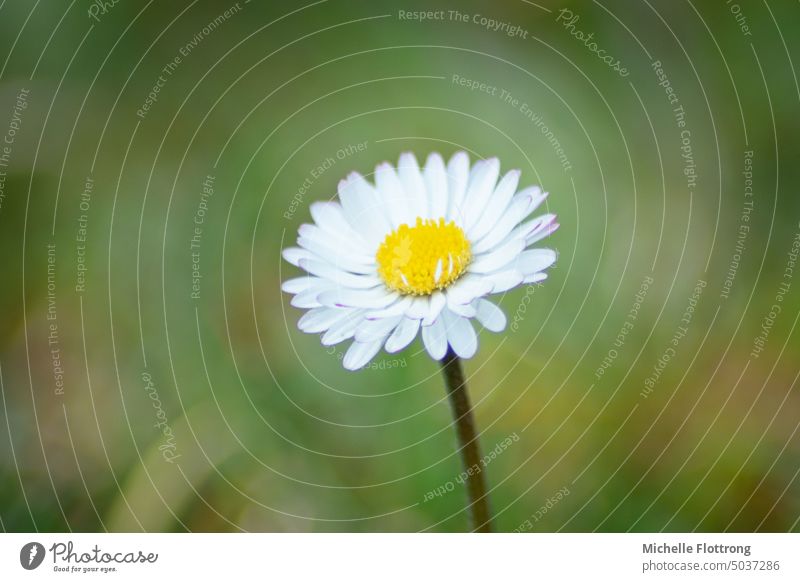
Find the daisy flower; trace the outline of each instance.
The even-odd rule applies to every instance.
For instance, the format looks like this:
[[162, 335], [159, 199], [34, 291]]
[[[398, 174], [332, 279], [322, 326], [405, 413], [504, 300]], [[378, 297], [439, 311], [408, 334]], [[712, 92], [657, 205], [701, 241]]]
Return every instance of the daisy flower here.
[[498, 158], [475, 161], [471, 166], [467, 153], [457, 152], [446, 164], [439, 153], [431, 153], [422, 169], [412, 153], [401, 154], [397, 168], [385, 162], [375, 168], [374, 185], [354, 171], [338, 184], [339, 201], [315, 202], [309, 206], [314, 223], [299, 226], [298, 246], [285, 249], [282, 257], [308, 274], [285, 281], [281, 289], [293, 295], [291, 305], [308, 310], [297, 323], [302, 332], [322, 334], [322, 344], [328, 346], [352, 339], [342, 362], [349, 371], [363, 368], [382, 349], [394, 354], [409, 345], [419, 333], [430, 357], [441, 361], [449, 350], [464, 360], [474, 355], [479, 344], [473, 320], [491, 332], [500, 332], [506, 327], [506, 316], [490, 297], [524, 284], [543, 281], [547, 276], [544, 271], [556, 261], [556, 252], [546, 248], [529, 248], [559, 228], [554, 213], [527, 219], [548, 196], [536, 185], [517, 191], [521, 171], [513, 169], [501, 177]]

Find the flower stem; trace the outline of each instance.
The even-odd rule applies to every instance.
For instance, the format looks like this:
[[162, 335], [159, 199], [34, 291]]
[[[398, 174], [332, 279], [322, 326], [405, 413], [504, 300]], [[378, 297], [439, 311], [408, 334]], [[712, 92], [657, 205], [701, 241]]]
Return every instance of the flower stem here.
[[473, 532], [491, 533], [491, 519], [483, 469], [480, 463], [481, 458], [474, 420], [469, 399], [462, 365], [458, 356], [449, 348], [441, 363], [458, 437], [459, 448], [467, 477], [466, 481]]

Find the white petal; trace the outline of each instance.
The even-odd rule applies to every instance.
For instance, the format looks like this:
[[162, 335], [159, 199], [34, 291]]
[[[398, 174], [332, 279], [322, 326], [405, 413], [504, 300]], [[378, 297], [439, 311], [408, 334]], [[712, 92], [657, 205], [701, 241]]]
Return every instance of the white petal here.
[[393, 229], [396, 229], [399, 225], [412, 223], [413, 219], [411, 208], [406, 194], [394, 168], [389, 163], [383, 162], [376, 167], [375, 175], [376, 185], [380, 196], [387, 209], [387, 215]]
[[295, 294], [308, 290], [321, 282], [320, 278], [314, 277], [306, 276], [299, 277], [286, 280], [282, 283], [281, 288], [284, 292]]
[[324, 244], [316, 240], [303, 236], [298, 236], [298, 245], [313, 253], [315, 259], [321, 260], [340, 270], [362, 274], [370, 274], [374, 275], [377, 271], [374, 259], [364, 256], [355, 255], [348, 252], [337, 244], [328, 243]]
[[489, 231], [484, 238], [474, 244], [472, 250], [474, 254], [482, 253], [492, 248], [503, 241], [514, 228], [518, 224], [528, 216], [536, 208], [536, 192], [542, 193], [538, 187], [532, 187], [521, 191], [514, 196], [511, 202], [506, 210], [494, 226]]
[[429, 354], [436, 360], [441, 360], [445, 355], [447, 348], [447, 338], [446, 329], [441, 317], [431, 325], [426, 327], [422, 327], [422, 336], [425, 347]]
[[398, 315], [404, 315], [413, 300], [410, 296], [406, 296], [400, 298], [394, 303], [382, 309], [369, 311], [365, 314], [367, 319], [381, 319]]
[[541, 248], [537, 249], [532, 249], [522, 252], [514, 263], [514, 268], [520, 271], [526, 276], [542, 271], [555, 263], [557, 256], [556, 252], [551, 249]]
[[424, 170], [424, 178], [427, 191], [429, 216], [434, 219], [442, 217], [446, 217], [448, 202], [448, 178], [444, 162], [440, 154], [434, 152], [428, 156]]
[[351, 227], [357, 229], [360, 222], [365, 219], [365, 214], [370, 206], [370, 202], [364, 195], [364, 190], [357, 187], [357, 182], [354, 178], [355, 171], [340, 181], [337, 188], [340, 202], [343, 209], [344, 216]]
[[304, 258], [312, 258], [312, 254], [308, 250], [295, 247], [288, 247], [283, 250], [282, 253], [283, 258], [292, 265], [299, 266], [299, 261]]
[[298, 322], [298, 328], [305, 333], [321, 333], [327, 330], [337, 322], [344, 319], [351, 314], [351, 310], [338, 308], [319, 307], [311, 309], [304, 314]]
[[299, 266], [312, 274], [327, 280], [340, 286], [356, 289], [368, 289], [384, 285], [382, 281], [378, 276], [358, 275], [339, 270], [330, 264], [320, 260], [306, 259], [302, 259]]
[[390, 230], [389, 222], [385, 219], [378, 195], [374, 188], [357, 172], [351, 172], [346, 179], [341, 181], [338, 188], [339, 195], [344, 211], [345, 218], [352, 227], [363, 236], [369, 245], [368, 254], [374, 251]]
[[458, 315], [464, 317], [471, 318], [476, 316], [476, 310], [474, 306], [477, 300], [474, 300], [472, 303], [464, 305], [451, 302], [448, 302], [447, 309]]
[[412, 319], [423, 319], [429, 311], [429, 301], [428, 297], [414, 297], [405, 314], [408, 317]]
[[493, 250], [478, 256], [468, 267], [468, 272], [484, 274], [492, 272], [500, 269], [518, 257], [525, 247], [525, 243], [524, 239], [511, 239], [506, 243]]
[[490, 274], [485, 276], [488, 281], [492, 284], [492, 289], [491, 293], [495, 294], [505, 292], [523, 283], [524, 276], [520, 271], [513, 269]]
[[422, 326], [429, 326], [436, 320], [447, 302], [446, 297], [441, 291], [437, 291], [430, 295], [428, 312], [422, 321]]
[[350, 224], [345, 217], [343, 209], [340, 203], [333, 201], [318, 201], [311, 204], [309, 208], [313, 219], [318, 226], [327, 232], [361, 243], [365, 242], [360, 233], [352, 228]]
[[545, 238], [554, 232], [559, 228], [560, 224], [556, 222], [550, 222], [549, 224], [539, 227], [535, 231], [530, 233], [526, 238], [526, 244], [529, 245], [533, 244]]
[[470, 303], [476, 298], [487, 294], [492, 291], [492, 283], [481, 276], [467, 275], [462, 277], [446, 289], [445, 293], [447, 297], [448, 304], [452, 303], [465, 305]]
[[363, 367], [378, 353], [383, 343], [383, 339], [370, 342], [362, 342], [354, 341], [348, 349], [343, 360], [343, 366], [347, 369], [353, 371]]
[[359, 342], [371, 342], [380, 339], [385, 339], [395, 328], [401, 320], [402, 316], [393, 317], [375, 320], [370, 320], [366, 319], [360, 324], [355, 333], [355, 340]]
[[468, 155], [462, 151], [453, 155], [449, 161], [447, 166], [448, 182], [448, 201], [447, 217], [448, 221], [454, 220], [461, 225], [462, 211], [462, 207], [467, 184], [469, 177], [469, 160]]
[[540, 282], [544, 280], [548, 277], [547, 273], [540, 272], [529, 275], [524, 278], [523, 283], [527, 283], [527, 284]]
[[508, 206], [515, 192], [519, 182], [520, 174], [520, 170], [512, 170], [505, 175], [500, 181], [494, 191], [484, 211], [468, 234], [469, 240], [479, 240], [488, 233], [491, 228], [495, 225]]
[[469, 320], [446, 310], [443, 314], [444, 322], [447, 334], [447, 340], [455, 353], [460, 357], [464, 359], [469, 359], [477, 352], [477, 336]]
[[513, 238], [524, 238], [527, 244], [528, 238], [533, 236], [554, 222], [557, 217], [553, 214], [545, 214], [523, 223], [514, 228], [508, 236], [506, 240]]
[[298, 230], [299, 236], [309, 241], [313, 241], [317, 247], [323, 247], [329, 249], [328, 253], [346, 253], [359, 262], [366, 263], [373, 261], [374, 254], [370, 253], [366, 249], [367, 244], [360, 239], [347, 238], [346, 235], [338, 233], [331, 233], [320, 228], [319, 226], [310, 224], [301, 224]]
[[499, 175], [500, 164], [497, 158], [478, 161], [473, 167], [468, 185], [463, 208], [464, 221], [463, 226], [468, 231], [477, 223], [493, 192]]
[[321, 293], [318, 298], [320, 304], [332, 307], [355, 307], [369, 309], [380, 309], [386, 307], [396, 301], [398, 297], [397, 293], [390, 292], [381, 286], [377, 288], [365, 290], [361, 289], [353, 289], [337, 288]]
[[385, 346], [386, 351], [390, 353], [395, 353], [400, 351], [413, 341], [417, 333], [420, 326], [420, 319], [415, 319], [403, 318], [394, 331], [387, 340]]
[[532, 203], [531, 213], [538, 208], [544, 200], [548, 197], [549, 193], [542, 191], [539, 186], [533, 186], [523, 190], [530, 192], [532, 200], [531, 205]]
[[475, 301], [476, 311], [476, 319], [488, 330], [494, 332], [501, 332], [505, 327], [507, 323], [507, 319], [502, 309], [490, 301], [485, 299], [479, 299]]
[[330, 326], [328, 330], [321, 339], [321, 343], [326, 346], [334, 345], [352, 337], [363, 319], [363, 310], [352, 310], [346, 317], [336, 321]]
[[322, 305], [319, 300], [319, 295], [334, 290], [334, 285], [331, 283], [320, 279], [319, 282], [305, 290], [295, 295], [290, 302], [291, 305], [298, 308], [312, 308], [321, 307]]
[[428, 218], [428, 198], [425, 184], [417, 160], [413, 153], [407, 152], [400, 155], [398, 163], [398, 175], [402, 184], [412, 211], [412, 214], [416, 217]]

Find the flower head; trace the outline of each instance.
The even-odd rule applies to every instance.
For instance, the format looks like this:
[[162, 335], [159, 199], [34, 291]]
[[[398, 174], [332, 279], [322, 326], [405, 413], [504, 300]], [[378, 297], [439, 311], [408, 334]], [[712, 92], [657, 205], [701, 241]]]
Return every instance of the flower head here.
[[322, 333], [322, 344], [330, 346], [353, 338], [343, 360], [345, 368], [355, 370], [365, 366], [382, 347], [391, 354], [406, 348], [420, 332], [425, 348], [434, 359], [443, 359], [449, 345], [460, 358], [471, 358], [478, 345], [473, 319], [490, 331], [499, 332], [507, 326], [504, 312], [487, 297], [526, 283], [539, 282], [548, 277], [544, 271], [556, 261], [556, 252], [545, 248], [528, 248], [559, 228], [553, 213], [526, 220], [548, 195], [536, 185], [516, 192], [521, 172], [513, 169], [499, 179], [500, 164], [496, 158], [478, 161], [470, 167], [467, 153], [457, 152], [446, 165], [439, 153], [432, 153], [421, 170], [413, 153], [402, 154], [396, 169], [386, 162], [376, 166], [374, 186], [355, 171], [339, 183], [339, 202], [315, 202], [309, 206], [314, 223], [299, 227], [298, 247], [284, 249], [284, 258], [308, 274], [284, 282], [281, 289], [293, 295], [292, 306], [308, 309], [297, 325], [305, 333]]

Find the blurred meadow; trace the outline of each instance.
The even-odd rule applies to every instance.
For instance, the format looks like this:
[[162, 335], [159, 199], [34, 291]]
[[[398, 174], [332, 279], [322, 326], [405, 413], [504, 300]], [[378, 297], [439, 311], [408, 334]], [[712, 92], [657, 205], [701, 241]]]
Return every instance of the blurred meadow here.
[[798, 3], [654, 2], [403, 1], [397, 2], [71, 2], [7, 0], [0, 4], [0, 243], [5, 264], [0, 294], [0, 523], [5, 531], [462, 531], [468, 528], [453, 427], [438, 365], [424, 352], [419, 339], [399, 355], [380, 354], [367, 369], [348, 373], [340, 363], [347, 344], [328, 349], [296, 328], [300, 316], [279, 284], [299, 272], [279, 256], [309, 217], [309, 203], [334, 198], [338, 181], [354, 169], [370, 177], [376, 164], [410, 150], [422, 161], [431, 151], [500, 157], [503, 171], [521, 167], [523, 185], [542, 184], [562, 228], [544, 243], [560, 253], [548, 281], [497, 297], [510, 322], [500, 335], [481, 330], [479, 352], [465, 364], [484, 454], [495, 453], [485, 467], [498, 531], [800, 531], [799, 334], [800, 163], [800, 91], [794, 66], [800, 61]]

